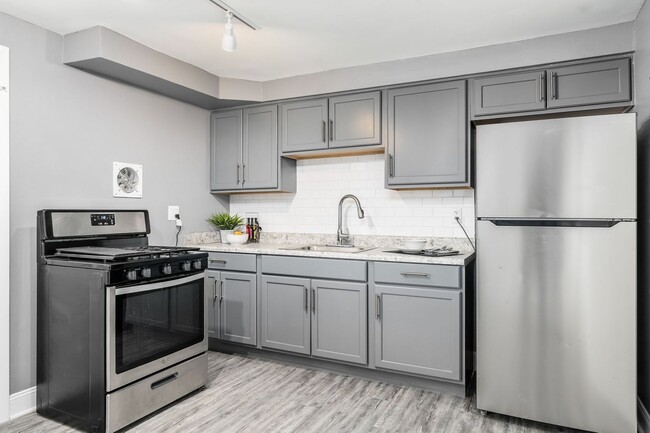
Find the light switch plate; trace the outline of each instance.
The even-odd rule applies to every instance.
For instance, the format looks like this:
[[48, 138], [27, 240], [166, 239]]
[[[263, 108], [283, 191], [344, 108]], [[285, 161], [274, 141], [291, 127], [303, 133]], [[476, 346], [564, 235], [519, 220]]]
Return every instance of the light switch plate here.
[[180, 214], [180, 207], [177, 205], [171, 205], [169, 206], [168, 207], [168, 220], [171, 221], [176, 220], [175, 215]]

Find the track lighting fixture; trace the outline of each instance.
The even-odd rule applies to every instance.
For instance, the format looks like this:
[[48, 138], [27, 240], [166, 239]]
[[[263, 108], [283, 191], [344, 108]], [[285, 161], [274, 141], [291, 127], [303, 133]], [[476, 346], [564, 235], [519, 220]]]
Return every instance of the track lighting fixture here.
[[226, 11], [226, 16], [227, 22], [225, 26], [225, 32], [222, 39], [222, 49], [228, 52], [232, 52], [236, 49], [237, 45], [236, 39], [234, 34], [232, 21], [233, 15], [230, 11]]

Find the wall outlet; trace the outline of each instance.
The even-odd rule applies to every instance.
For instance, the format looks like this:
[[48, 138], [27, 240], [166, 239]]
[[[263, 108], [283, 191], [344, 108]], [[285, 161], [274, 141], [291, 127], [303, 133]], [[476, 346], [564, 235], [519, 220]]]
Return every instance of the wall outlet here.
[[453, 210], [453, 214], [454, 218], [458, 218], [462, 220], [462, 208], [456, 208]]
[[171, 221], [175, 220], [175, 215], [180, 214], [180, 207], [177, 205], [171, 205], [169, 206], [168, 207], [168, 220]]

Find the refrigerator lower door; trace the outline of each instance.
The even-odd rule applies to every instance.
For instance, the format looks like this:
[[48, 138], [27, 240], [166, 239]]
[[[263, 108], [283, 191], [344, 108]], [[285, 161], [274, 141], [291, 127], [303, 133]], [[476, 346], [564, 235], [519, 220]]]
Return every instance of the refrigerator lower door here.
[[497, 226], [490, 220], [477, 221], [477, 403], [478, 409], [590, 431], [618, 433], [636, 433], [636, 222], [621, 222], [609, 228], [593, 227]]

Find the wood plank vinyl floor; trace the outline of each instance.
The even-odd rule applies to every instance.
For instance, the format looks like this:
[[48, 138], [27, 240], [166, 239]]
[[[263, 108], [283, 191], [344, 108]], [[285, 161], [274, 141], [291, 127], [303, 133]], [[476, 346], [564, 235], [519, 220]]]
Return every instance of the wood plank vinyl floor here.
[[[138, 433], [162, 432], [167, 433], [307, 433], [326, 432], [383, 433], [392, 432], [415, 433], [465, 433], [469, 432], [500, 433], [577, 432], [573, 430], [492, 414], [483, 417], [476, 408], [474, 398], [463, 398], [324, 371], [311, 369], [247, 356], [209, 352], [209, 382], [205, 390], [193, 394], [123, 431]], [[0, 433], [45, 432], [59, 433], [76, 431], [34, 414], [30, 414], [0, 425]]]

